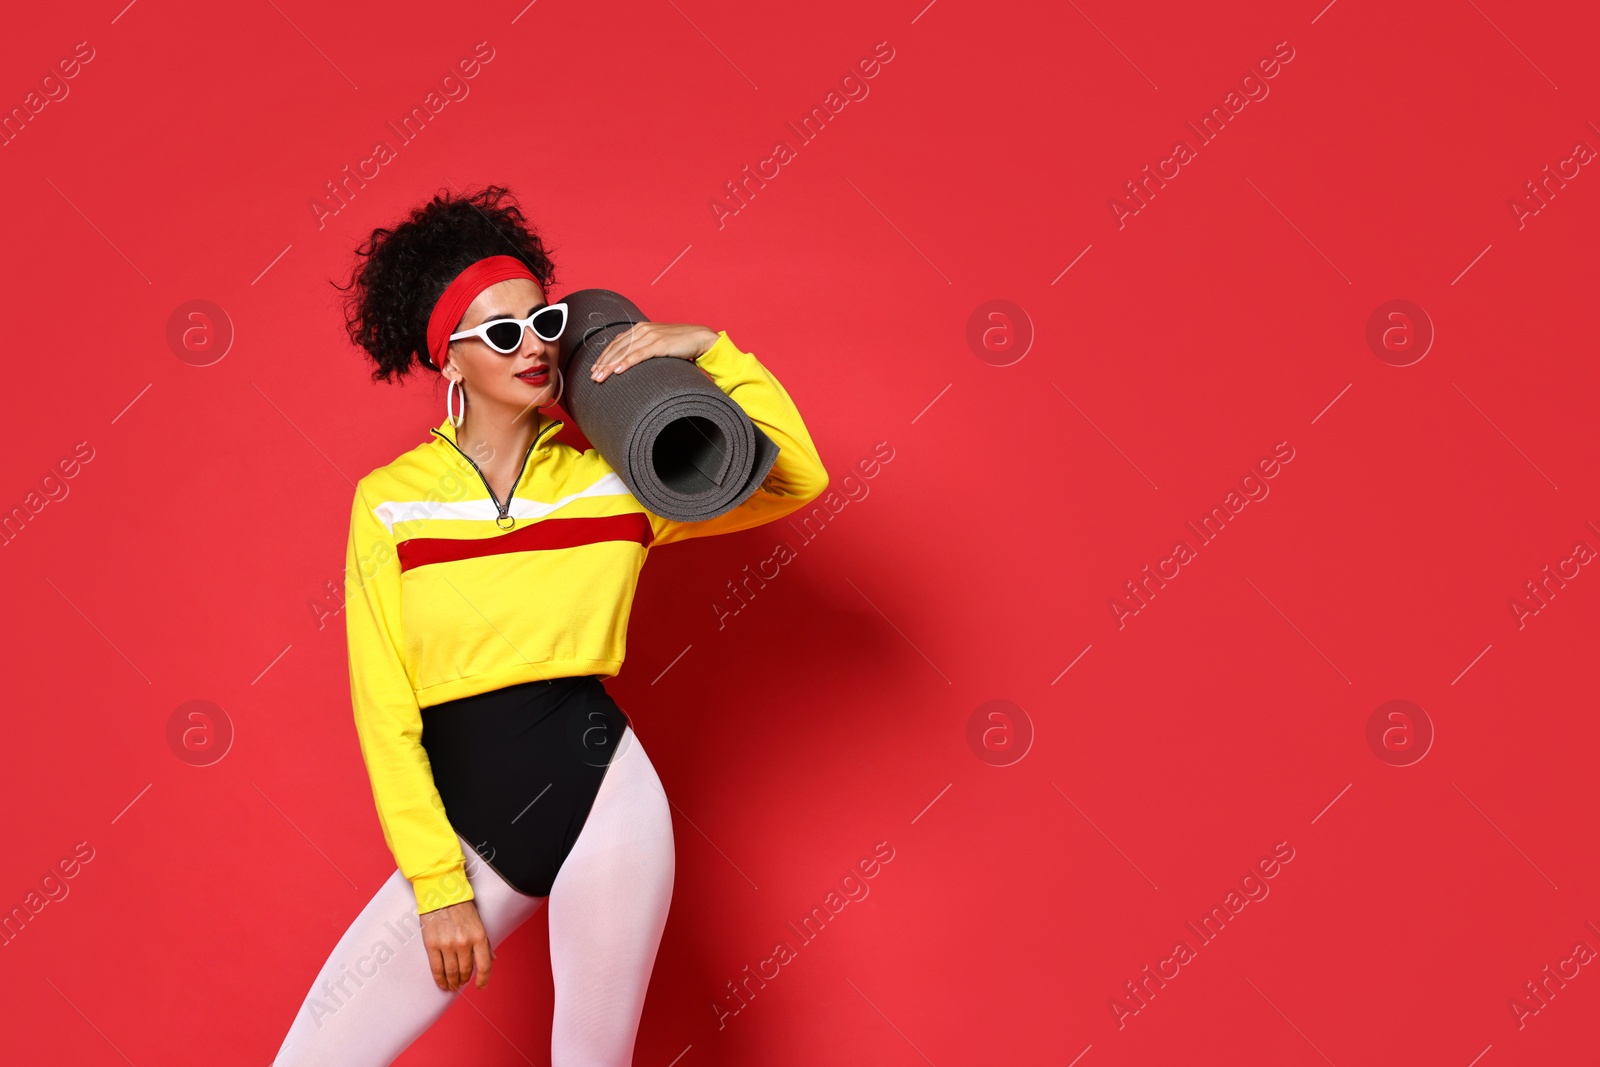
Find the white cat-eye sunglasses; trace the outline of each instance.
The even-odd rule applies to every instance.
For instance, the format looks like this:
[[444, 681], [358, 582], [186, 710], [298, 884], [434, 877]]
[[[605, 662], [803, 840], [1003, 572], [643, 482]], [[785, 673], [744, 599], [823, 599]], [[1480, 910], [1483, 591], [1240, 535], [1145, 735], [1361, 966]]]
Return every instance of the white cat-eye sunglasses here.
[[492, 348], [502, 354], [513, 354], [519, 350], [523, 342], [525, 329], [532, 329], [536, 336], [548, 342], [558, 340], [564, 331], [568, 316], [566, 302], [539, 307], [526, 319], [498, 319], [487, 321], [474, 328], [449, 335], [451, 342], [473, 336], [480, 337]]

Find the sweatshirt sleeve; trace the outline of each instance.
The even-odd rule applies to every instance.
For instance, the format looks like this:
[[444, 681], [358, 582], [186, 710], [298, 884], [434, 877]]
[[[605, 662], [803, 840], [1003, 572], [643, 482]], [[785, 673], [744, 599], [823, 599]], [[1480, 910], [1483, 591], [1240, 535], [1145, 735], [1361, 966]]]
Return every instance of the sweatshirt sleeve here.
[[352, 703], [355, 723], [384, 838], [401, 872], [413, 885], [419, 914], [475, 898], [465, 872], [465, 858], [435, 785], [426, 751], [421, 744], [422, 716], [400, 652], [403, 645], [400, 608], [401, 571], [393, 537], [374, 512], [362, 485], [358, 485], [353, 504], [346, 562], [346, 620]]
[[739, 349], [722, 330], [716, 342], [694, 361], [781, 449], [766, 478], [751, 496], [733, 510], [715, 518], [694, 522], [679, 522], [649, 513], [654, 535], [652, 545], [736, 531], [764, 524], [793, 513], [820, 495], [827, 488], [829, 477], [798, 410], [779, 380], [752, 355]]

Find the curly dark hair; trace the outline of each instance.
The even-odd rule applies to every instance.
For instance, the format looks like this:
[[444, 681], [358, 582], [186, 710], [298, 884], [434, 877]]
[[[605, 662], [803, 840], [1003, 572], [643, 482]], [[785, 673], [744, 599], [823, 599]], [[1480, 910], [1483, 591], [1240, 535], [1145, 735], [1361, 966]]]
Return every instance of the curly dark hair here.
[[373, 381], [407, 376], [418, 366], [437, 371], [425, 357], [427, 350], [426, 332], [429, 315], [450, 282], [471, 263], [491, 255], [508, 254], [522, 261], [546, 291], [555, 279], [555, 267], [544, 244], [506, 187], [490, 184], [475, 193], [456, 195], [443, 189], [391, 229], [374, 228], [369, 240], [355, 250], [358, 258], [348, 285], [331, 284], [342, 292], [347, 334], [353, 343], [364, 349], [375, 365]]

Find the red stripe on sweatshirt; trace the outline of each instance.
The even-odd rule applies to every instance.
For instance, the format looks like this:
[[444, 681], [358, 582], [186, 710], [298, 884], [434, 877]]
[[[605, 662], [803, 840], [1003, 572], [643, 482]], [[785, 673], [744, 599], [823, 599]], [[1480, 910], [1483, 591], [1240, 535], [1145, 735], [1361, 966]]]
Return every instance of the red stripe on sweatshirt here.
[[544, 519], [503, 535], [478, 539], [413, 538], [397, 543], [396, 548], [402, 571], [421, 566], [504, 553], [567, 548], [608, 541], [631, 541], [648, 546], [653, 538], [651, 525], [645, 513], [634, 512], [612, 516]]

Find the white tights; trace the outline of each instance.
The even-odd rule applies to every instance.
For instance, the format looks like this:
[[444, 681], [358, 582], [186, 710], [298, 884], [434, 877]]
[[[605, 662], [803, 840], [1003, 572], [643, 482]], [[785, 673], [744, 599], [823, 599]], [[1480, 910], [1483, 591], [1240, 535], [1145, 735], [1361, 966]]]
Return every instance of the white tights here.
[[[625, 731], [582, 829], [546, 897], [529, 897], [513, 889], [462, 840], [477, 909], [491, 944], [497, 946], [548, 900], [549, 942], [554, 991], [551, 1067], [594, 1067], [630, 1064], [647, 988], [667, 916], [676, 871], [670, 809], [656, 771], [629, 727]], [[438, 989], [427, 960], [411, 885], [398, 870], [382, 886], [337, 943], [306, 998], [274, 1062], [274, 1067], [386, 1067], [443, 1014], [459, 994]]]

